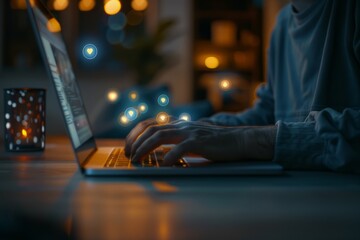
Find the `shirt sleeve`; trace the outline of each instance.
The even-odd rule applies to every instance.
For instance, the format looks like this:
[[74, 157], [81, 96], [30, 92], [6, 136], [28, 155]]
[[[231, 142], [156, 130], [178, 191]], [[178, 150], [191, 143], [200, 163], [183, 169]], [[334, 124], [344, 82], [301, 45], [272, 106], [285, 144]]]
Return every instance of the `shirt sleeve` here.
[[355, 24], [356, 24], [355, 28], [355, 32], [354, 41], [353, 43], [355, 55], [358, 62], [360, 63], [360, 2], [358, 1], [356, 1], [355, 14]]
[[278, 162], [288, 169], [326, 169], [340, 171], [356, 172], [360, 174], [360, 110], [350, 108], [346, 109], [341, 113], [329, 108], [316, 112], [311, 112], [306, 121], [298, 123], [277, 122], [278, 130], [276, 140], [274, 161]]

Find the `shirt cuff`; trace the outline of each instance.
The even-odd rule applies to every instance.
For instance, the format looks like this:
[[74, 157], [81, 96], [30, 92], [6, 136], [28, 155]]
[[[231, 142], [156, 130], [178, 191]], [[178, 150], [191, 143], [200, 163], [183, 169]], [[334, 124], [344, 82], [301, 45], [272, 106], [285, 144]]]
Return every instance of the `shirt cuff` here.
[[324, 169], [326, 168], [322, 162], [322, 157], [325, 147], [324, 141], [316, 134], [315, 127], [315, 122], [309, 122], [291, 123], [279, 121], [276, 123], [277, 127], [277, 133], [275, 147], [274, 161], [279, 163], [286, 169]]

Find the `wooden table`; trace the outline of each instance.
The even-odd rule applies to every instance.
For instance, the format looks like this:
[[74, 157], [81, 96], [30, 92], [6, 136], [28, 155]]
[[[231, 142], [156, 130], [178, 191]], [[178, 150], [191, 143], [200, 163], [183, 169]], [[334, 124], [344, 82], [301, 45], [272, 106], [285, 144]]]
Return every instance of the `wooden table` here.
[[[291, 172], [279, 177], [181, 177], [85, 178], [78, 172], [69, 142], [65, 137], [49, 137], [45, 153], [17, 154], [4, 152], [2, 147], [0, 154], [0, 240], [7, 236], [25, 238], [62, 239], [66, 237], [74, 239], [295, 239], [360, 239], [360, 176], [323, 172]], [[121, 141], [103, 140], [98, 143], [104, 145], [117, 143], [121, 145]]]

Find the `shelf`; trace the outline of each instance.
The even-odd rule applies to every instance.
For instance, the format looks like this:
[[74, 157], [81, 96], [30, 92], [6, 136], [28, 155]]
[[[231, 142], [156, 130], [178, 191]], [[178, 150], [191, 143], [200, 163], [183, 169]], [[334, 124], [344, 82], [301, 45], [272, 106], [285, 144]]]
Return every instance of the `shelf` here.
[[[221, 1], [213, 0], [196, 0], [194, 4], [193, 60], [194, 68], [193, 72], [194, 78], [194, 86], [195, 96], [206, 96], [211, 102], [221, 106], [220, 110], [230, 110], [235, 111], [243, 109], [251, 105], [253, 97], [251, 86], [262, 79], [262, 48], [261, 39], [262, 30], [261, 9], [254, 5], [251, 0], [225, 0]], [[222, 79], [231, 79], [236, 83], [232, 87], [232, 92], [244, 91], [231, 97], [232, 103], [220, 100], [222, 93], [218, 83]], [[215, 69], [211, 69], [207, 68], [206, 61], [210, 57], [217, 58], [219, 66]], [[239, 83], [244, 84], [240, 86]]]
[[196, 19], [229, 19], [239, 21], [251, 21], [258, 16], [258, 12], [255, 8], [245, 12], [236, 11], [232, 10], [223, 11], [225, 10], [212, 10], [200, 11], [196, 12], [194, 16], [196, 21]]
[[239, 51], [258, 50], [259, 46], [243, 46], [245, 45], [239, 42], [232, 46], [226, 46], [215, 44], [212, 41], [208, 40], [196, 40], [194, 43], [195, 50], [196, 49], [204, 49], [218, 51]]

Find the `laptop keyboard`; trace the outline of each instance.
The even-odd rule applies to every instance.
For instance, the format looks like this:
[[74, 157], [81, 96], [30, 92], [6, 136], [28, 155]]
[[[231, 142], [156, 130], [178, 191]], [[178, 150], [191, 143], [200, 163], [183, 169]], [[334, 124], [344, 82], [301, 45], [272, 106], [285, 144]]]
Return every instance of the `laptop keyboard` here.
[[[109, 156], [104, 166], [109, 168], [126, 167], [130, 167], [130, 165], [133, 165], [137, 167], [159, 167], [163, 161], [164, 156], [168, 150], [165, 149], [159, 150], [158, 149], [150, 153], [142, 162], [138, 163], [131, 163], [130, 159], [125, 156], [125, 153], [123, 148], [114, 148], [110, 155]], [[180, 159], [177, 163], [174, 164], [175, 167], [188, 167], [188, 166], [184, 160]]]
[[125, 167], [129, 166], [130, 162], [130, 160], [125, 156], [124, 151], [122, 148], [114, 148], [110, 155], [109, 156], [105, 164], [105, 167]]

